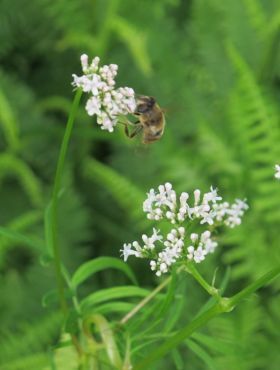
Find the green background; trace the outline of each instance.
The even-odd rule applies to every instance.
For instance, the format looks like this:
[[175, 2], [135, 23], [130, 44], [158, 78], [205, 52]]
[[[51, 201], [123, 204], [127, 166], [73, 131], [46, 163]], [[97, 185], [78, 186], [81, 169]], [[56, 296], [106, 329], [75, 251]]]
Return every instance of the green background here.
[[[119, 126], [112, 134], [100, 130], [93, 118], [86, 115], [83, 97], [76, 120], [63, 180], [63, 188], [59, 202], [59, 239], [64, 262], [71, 274], [81, 263], [98, 256], [118, 256], [124, 242], [139, 239], [144, 232], [150, 233], [153, 225], [144, 218], [142, 203], [148, 190], [168, 181], [179, 191], [208, 190], [211, 185], [217, 186], [224, 199], [247, 198], [250, 208], [239, 228], [219, 234], [219, 249], [198, 267], [209, 282], [216, 272], [216, 286], [226, 281], [226, 295], [233, 294], [260, 275], [279, 263], [280, 185], [274, 178], [274, 165], [280, 162], [279, 94], [280, 90], [280, 4], [278, 0], [208, 0], [79, 0], [0, 0], [0, 137], [1, 225], [32, 239], [34, 246], [1, 233], [0, 244], [0, 370], [48, 369], [48, 353], [58, 340], [61, 321], [57, 306], [42, 307], [41, 299], [55, 284], [53, 267], [45, 265], [43, 212], [50, 198], [58, 152], [73, 96], [72, 73], [81, 74], [79, 55], [86, 53], [91, 57], [100, 56], [102, 64], [119, 64], [118, 86], [131, 86], [137, 93], [154, 96], [166, 112], [166, 130], [161, 140], [151, 145], [142, 145], [140, 136], [130, 141]], [[243, 303], [231, 313], [215, 319], [154, 367], [160, 369], [262, 370], [267, 369], [278, 370], [280, 361], [280, 338], [279, 279]], [[187, 323], [207, 300], [207, 296], [195, 282], [185, 276], [178, 281], [173, 303], [156, 331], [174, 330]], [[80, 295], [102, 288], [128, 283], [122, 275], [110, 270], [99, 274], [86, 285]], [[129, 263], [143, 287], [157, 286], [158, 280], [150, 270], [147, 262], [131, 258]], [[146, 337], [147, 322], [131, 328], [135, 342], [135, 358], [140, 359], [153, 348]], [[108, 317], [114, 320], [121, 316], [114, 314]], [[61, 369], [70, 369], [66, 361]]]

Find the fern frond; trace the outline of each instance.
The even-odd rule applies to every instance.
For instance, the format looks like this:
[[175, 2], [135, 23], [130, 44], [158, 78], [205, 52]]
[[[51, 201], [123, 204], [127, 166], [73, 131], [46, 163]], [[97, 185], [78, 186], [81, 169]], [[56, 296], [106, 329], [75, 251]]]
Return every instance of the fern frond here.
[[61, 313], [55, 312], [50, 315], [45, 317], [42, 319], [32, 323], [21, 324], [21, 330], [17, 333], [9, 333], [5, 335], [2, 335], [2, 339], [0, 343], [0, 363], [4, 363], [23, 356], [42, 351], [48, 349], [50, 345], [58, 335], [60, 327], [61, 317]]
[[43, 197], [41, 188], [41, 184], [39, 180], [32, 171], [26, 163], [20, 159], [12, 155], [8, 154], [2, 154], [0, 157], [0, 181], [11, 175], [16, 177], [28, 196], [33, 206], [37, 207], [41, 207], [43, 202]]
[[246, 182], [247, 192], [253, 193], [253, 207], [263, 216], [260, 216], [268, 222], [279, 222], [280, 218], [280, 188], [273, 176], [273, 165], [278, 162], [280, 157], [280, 150], [279, 143], [280, 136], [278, 124], [278, 115], [276, 109], [273, 105], [272, 100], [268, 103], [260, 87], [256, 81], [252, 72], [235, 48], [229, 44], [228, 47], [229, 56], [239, 76], [239, 83], [232, 96], [231, 107], [231, 112], [234, 128], [234, 133], [240, 153], [240, 160], [243, 161], [244, 169], [244, 180], [246, 177]]
[[92, 158], [85, 160], [83, 169], [86, 177], [92, 181], [97, 183], [108, 191], [112, 195], [115, 200], [131, 217], [142, 228], [146, 225], [146, 221], [144, 219], [142, 209], [142, 203], [144, 199], [143, 193], [133, 184], [124, 176], [117, 174], [114, 170]]
[[243, 0], [247, 9], [247, 11], [249, 16], [249, 20], [258, 33], [261, 40], [265, 39], [267, 35], [267, 28], [268, 20], [265, 14], [264, 9], [262, 9], [261, 5], [258, 0]]
[[[25, 231], [29, 228], [33, 226], [42, 220], [42, 213], [39, 211], [29, 211], [12, 220], [7, 226], [8, 229], [19, 232]], [[5, 238], [2, 235], [0, 238], [0, 266], [1, 266], [3, 259], [3, 255], [5, 255], [6, 254], [10, 247], [14, 245], [14, 242], [9, 239]]]
[[5, 362], [0, 363], [1, 369], [2, 370], [51, 370], [50, 366], [49, 365], [50, 361], [49, 356], [47, 353], [42, 353], [38, 352], [31, 355], [23, 356], [17, 359]]
[[111, 23], [112, 31], [118, 35], [121, 40], [126, 44], [140, 70], [147, 76], [151, 75], [152, 70], [150, 58], [148, 54], [147, 47], [146, 48], [147, 40], [147, 35], [141, 30], [137, 29], [131, 24], [121, 17], [115, 17]]
[[[261, 309], [258, 304], [258, 299], [252, 298], [236, 309], [230, 318], [223, 316], [214, 319], [209, 325], [211, 333], [212, 341], [206, 341], [202, 339], [203, 343], [210, 349], [210, 348], [217, 353], [213, 356], [218, 370], [236, 370], [237, 368], [241, 370], [251, 370], [255, 369], [257, 364], [259, 364], [261, 360], [261, 356], [258, 349], [260, 344], [261, 338], [260, 328], [262, 327], [263, 318]], [[216, 338], [224, 344], [222, 354], [219, 350], [219, 346], [218, 341], [216, 346], [217, 350], [215, 351], [213, 344]], [[196, 339], [200, 340], [199, 335]]]

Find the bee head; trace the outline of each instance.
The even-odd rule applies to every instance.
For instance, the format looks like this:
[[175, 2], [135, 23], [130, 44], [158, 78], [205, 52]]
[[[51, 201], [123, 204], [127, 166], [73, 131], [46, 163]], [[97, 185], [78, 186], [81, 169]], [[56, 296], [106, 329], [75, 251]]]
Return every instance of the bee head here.
[[140, 96], [138, 100], [137, 101], [137, 106], [135, 112], [135, 114], [144, 114], [148, 112], [152, 109], [156, 102], [156, 100], [152, 97], [144, 96]]

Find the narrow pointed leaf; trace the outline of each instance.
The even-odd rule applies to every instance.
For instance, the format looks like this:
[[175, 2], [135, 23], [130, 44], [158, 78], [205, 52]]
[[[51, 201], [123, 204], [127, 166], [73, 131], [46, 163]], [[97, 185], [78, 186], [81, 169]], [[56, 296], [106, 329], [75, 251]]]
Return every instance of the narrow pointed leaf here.
[[111, 257], [100, 257], [93, 260], [87, 262], [82, 265], [77, 269], [72, 278], [72, 283], [73, 287], [77, 287], [79, 285], [92, 275], [100, 271], [110, 268], [116, 269], [123, 272], [133, 283], [137, 285], [136, 279], [132, 271], [129, 266], [119, 259]]

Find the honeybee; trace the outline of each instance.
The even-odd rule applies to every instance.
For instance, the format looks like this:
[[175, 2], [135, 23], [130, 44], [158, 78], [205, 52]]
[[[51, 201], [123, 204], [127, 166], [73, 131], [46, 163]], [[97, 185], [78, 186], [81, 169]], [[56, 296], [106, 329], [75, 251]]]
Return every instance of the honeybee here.
[[[143, 138], [142, 140], [144, 144], [149, 144], [160, 139], [163, 134], [165, 125], [165, 119], [163, 111], [159, 106], [156, 101], [153, 97], [145, 96], [140, 96], [137, 100], [137, 105], [134, 113], [133, 114], [138, 117], [138, 121], [134, 123], [129, 122], [129, 123], [125, 125], [125, 132], [127, 136], [131, 138], [133, 137], [142, 131], [143, 133]], [[136, 128], [130, 133], [128, 129], [128, 124], [132, 125]]]

